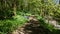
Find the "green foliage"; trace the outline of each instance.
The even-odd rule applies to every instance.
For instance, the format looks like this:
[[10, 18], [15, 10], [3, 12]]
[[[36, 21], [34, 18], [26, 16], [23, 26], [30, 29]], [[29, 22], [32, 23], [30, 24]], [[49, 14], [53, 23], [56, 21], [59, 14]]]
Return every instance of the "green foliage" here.
[[7, 33], [13, 31], [18, 27], [25, 23], [27, 21], [24, 17], [23, 19], [23, 16], [17, 15], [19, 16], [15, 16], [14, 19], [8, 19], [0, 20], [0, 32]]
[[[59, 10], [60, 11], [59, 7], [60, 7], [59, 5], [54, 5], [54, 3], [50, 0], [45, 0], [47, 1], [43, 0], [14, 0], [16, 1], [10, 0], [4, 0], [6, 1], [1, 0], [0, 3], [0, 7], [1, 7], [0, 11], [0, 15], [4, 17], [8, 16], [9, 18], [9, 14], [10, 16], [12, 12], [13, 14], [14, 8], [13, 10], [14, 6], [15, 5], [16, 5], [15, 8], [18, 8], [16, 9], [18, 13], [19, 11], [23, 13], [24, 13], [37, 14], [43, 16], [50, 15], [54, 17], [59, 16], [56, 18], [60, 17], [59, 14], [60, 14]], [[1, 3], [1, 1], [2, 1], [2, 2]], [[3, 4], [3, 2], [4, 2], [4, 3]], [[4, 14], [3, 15], [3, 13], [4, 13]], [[57, 15], [54, 15], [55, 14]], [[13, 15], [12, 14], [12, 16], [13, 16]]]
[[60, 17], [59, 15], [60, 13], [60, 7], [59, 9], [60, 5], [56, 5], [51, 1], [53, 0], [45, 0], [47, 1], [43, 0], [24, 0], [26, 1], [22, 0], [18, 2], [20, 2], [20, 5], [18, 7], [20, 8], [20, 12], [28, 13], [36, 15], [34, 14], [37, 14], [43, 17], [44, 16], [48, 15], [54, 17], [52, 18], [56, 17], [56, 18]]
[[[57, 32], [57, 30], [54, 30], [53, 26], [50, 25], [45, 23], [44, 19], [42, 17], [44, 17], [44, 16], [52, 16], [55, 19], [58, 18], [57, 20], [59, 20], [60, 21], [60, 5], [56, 5], [51, 0], [44, 1], [44, 0], [0, 0], [0, 19], [4, 19], [4, 20], [0, 20], [0, 30], [2, 34], [6, 32], [9, 32], [12, 31], [15, 29], [20, 25], [20, 26], [26, 22], [26, 19], [23, 17], [19, 15], [23, 15], [24, 16], [24, 15], [32, 15], [33, 14], [33, 15], [38, 15], [37, 18], [38, 19], [41, 26], [51, 31], [56, 31]], [[15, 11], [16, 11], [17, 14], [20, 14], [15, 16], [14, 16]], [[4, 18], [10, 18], [10, 19], [4, 19]], [[15, 10], [15, 8], [17, 9]], [[13, 15], [14, 17], [12, 17]], [[42, 16], [40, 17], [40, 16]], [[17, 11], [16, 11], [17, 10]], [[11, 17], [12, 17], [12, 18]]]

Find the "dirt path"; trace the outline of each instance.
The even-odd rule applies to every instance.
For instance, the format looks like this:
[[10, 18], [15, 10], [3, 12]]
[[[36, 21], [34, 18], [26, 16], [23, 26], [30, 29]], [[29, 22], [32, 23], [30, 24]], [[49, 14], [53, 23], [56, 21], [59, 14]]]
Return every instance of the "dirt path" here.
[[26, 23], [22, 26], [12, 33], [13, 34], [51, 34], [50, 31], [40, 26], [41, 25], [37, 22], [39, 21], [31, 20], [27, 23]]
[[[46, 29], [41, 26], [40, 25], [37, 20], [34, 19], [33, 21], [33, 19], [31, 20], [23, 25], [23, 26], [20, 27], [16, 30], [11, 33], [14, 34], [51, 34], [51, 32], [47, 29]], [[49, 20], [49, 24], [55, 25], [53, 26], [57, 29], [60, 29], [60, 24], [59, 26], [55, 20]], [[46, 21], [47, 22], [48, 22], [47, 18]], [[31, 19], [31, 18], [30, 17], [30, 19]]]

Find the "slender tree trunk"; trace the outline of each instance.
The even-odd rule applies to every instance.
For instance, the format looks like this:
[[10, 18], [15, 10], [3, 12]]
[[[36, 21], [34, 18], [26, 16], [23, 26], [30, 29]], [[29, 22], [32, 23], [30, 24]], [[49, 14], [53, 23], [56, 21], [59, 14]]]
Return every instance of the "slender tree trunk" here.
[[16, 16], [16, 1], [14, 0], [12, 7], [13, 7], [13, 14], [11, 15]]
[[13, 12], [15, 16], [16, 14], [16, 4], [14, 2]]

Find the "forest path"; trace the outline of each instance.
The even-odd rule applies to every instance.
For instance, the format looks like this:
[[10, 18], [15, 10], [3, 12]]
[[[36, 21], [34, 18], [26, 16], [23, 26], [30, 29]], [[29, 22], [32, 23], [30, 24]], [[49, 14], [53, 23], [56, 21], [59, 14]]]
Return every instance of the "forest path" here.
[[40, 25], [37, 20], [33, 19], [29, 21], [23, 25], [13, 32], [11, 33], [14, 34], [46, 34], [44, 33], [48, 34], [51, 34], [50, 31], [40, 26]]
[[[46, 34], [44, 33], [49, 34], [50, 34], [52, 33], [48, 30], [47, 30], [40, 26], [40, 25], [36, 19], [29, 18], [31, 19], [33, 20], [31, 20], [23, 25], [24, 26], [19, 27], [18, 29], [11, 33], [14, 34]], [[49, 24], [53, 25], [55, 28], [56, 29], [60, 29], [60, 24], [59, 26], [55, 20], [49, 20], [48, 22], [48, 19], [44, 20], [48, 23], [49, 21]]]

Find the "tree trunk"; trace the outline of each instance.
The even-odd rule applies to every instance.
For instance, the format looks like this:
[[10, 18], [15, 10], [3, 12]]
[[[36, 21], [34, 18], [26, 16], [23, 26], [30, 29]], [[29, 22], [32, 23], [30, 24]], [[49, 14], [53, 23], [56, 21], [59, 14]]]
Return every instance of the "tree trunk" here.
[[16, 1], [14, 0], [13, 5], [12, 3], [13, 12], [12, 16], [16, 16]]

